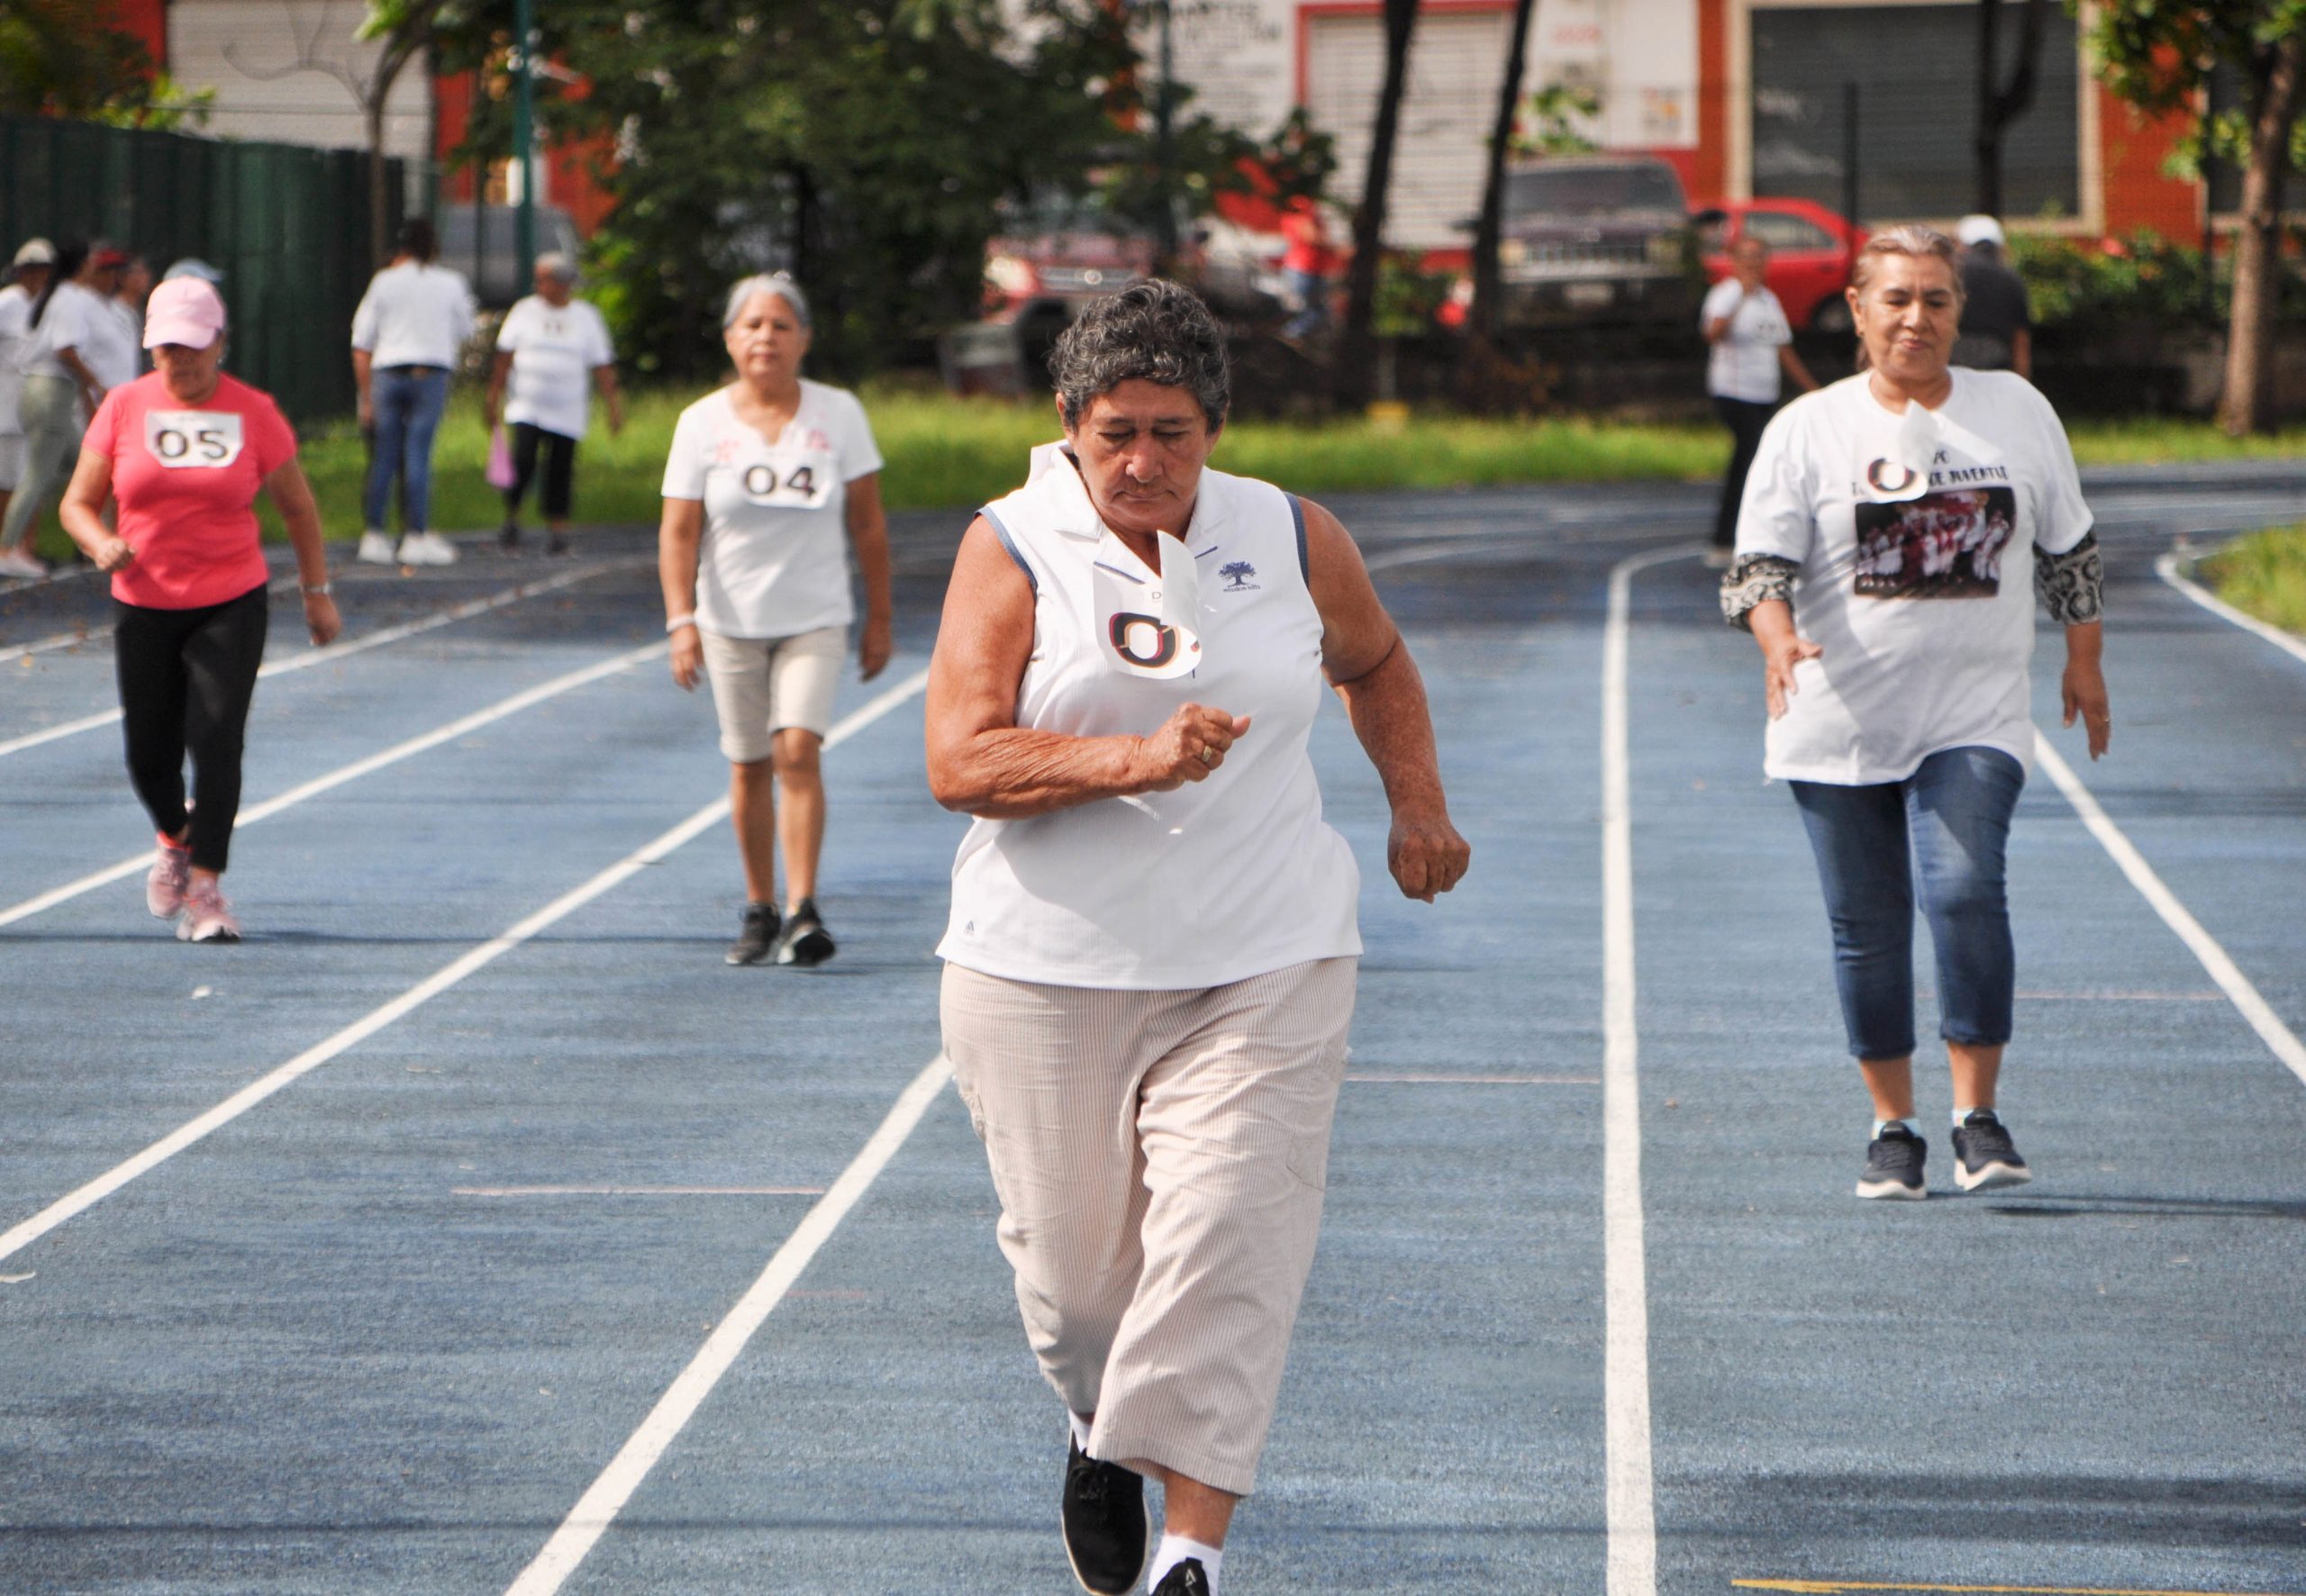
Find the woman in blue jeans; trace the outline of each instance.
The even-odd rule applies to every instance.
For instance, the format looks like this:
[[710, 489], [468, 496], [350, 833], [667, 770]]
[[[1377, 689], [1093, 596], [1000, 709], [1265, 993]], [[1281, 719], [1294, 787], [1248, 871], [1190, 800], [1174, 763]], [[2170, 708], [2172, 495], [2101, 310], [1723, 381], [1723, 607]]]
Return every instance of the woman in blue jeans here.
[[2012, 1028], [2014, 957], [2004, 890], [2005, 842], [2034, 743], [2029, 677], [2036, 597], [2065, 630], [2064, 724], [2082, 720], [2093, 759], [2107, 751], [2111, 712], [2101, 663], [2102, 564], [2067, 440], [2047, 400], [2015, 374], [1951, 367], [1963, 295], [1951, 239], [1923, 227], [1899, 227], [1875, 236], [1857, 258], [1848, 295], [1861, 340], [1859, 374], [1789, 404], [1764, 433], [1739, 511], [1735, 564], [1723, 583], [1724, 614], [1753, 633], [1765, 657], [1767, 774], [1789, 782], [1818, 863], [1833, 934], [1836, 975], [1849, 1044], [1874, 1102], [1874, 1129], [1857, 1196], [1920, 1199], [1927, 1146], [1914, 1119], [1912, 930], [1917, 888], [1936, 954], [1942, 1038], [1950, 1061], [1956, 1183], [1970, 1191], [2032, 1178], [1997, 1110], [1998, 1075]]
[[[439, 246], [431, 223], [420, 216], [403, 223], [395, 257], [374, 278], [355, 313], [351, 339], [359, 423], [372, 439], [372, 454], [364, 493], [364, 530], [358, 551], [359, 560], [377, 564], [446, 565], [458, 558], [454, 546], [428, 529], [433, 443], [460, 351], [475, 327], [473, 299], [462, 275], [435, 264]], [[400, 482], [404, 532], [396, 546], [386, 531], [395, 479]]]

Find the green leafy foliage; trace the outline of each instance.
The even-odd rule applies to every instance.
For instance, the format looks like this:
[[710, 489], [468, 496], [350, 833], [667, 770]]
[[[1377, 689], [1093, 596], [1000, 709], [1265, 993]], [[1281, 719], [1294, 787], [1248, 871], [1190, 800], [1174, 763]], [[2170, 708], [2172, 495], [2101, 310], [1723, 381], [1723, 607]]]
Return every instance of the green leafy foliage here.
[[[2223, 322], [2228, 272], [2216, 272], [2214, 281], [2207, 282], [2201, 249], [2175, 242], [2148, 229], [2102, 240], [2020, 232], [2011, 240], [2011, 262], [2026, 281], [2033, 316], [2037, 325], [2104, 329], [2126, 322], [2141, 322], [2165, 328]], [[2284, 322], [2306, 322], [2306, 280], [2286, 276], [2277, 315]]]
[[7, 0], [0, 5], [0, 113], [87, 116], [101, 113], [132, 113], [153, 102], [154, 64], [139, 40], [113, 27], [111, 9], [103, 0]]
[[[2270, 70], [2273, 53], [2283, 41], [2306, 30], [2306, 0], [2105, 0], [2091, 9], [2090, 50], [2100, 64], [2104, 82], [2117, 95], [2149, 114], [2180, 113], [2188, 120], [2176, 160], [2181, 174], [2193, 177], [2206, 155], [2243, 163], [2248, 155], [2246, 116], [2238, 108], [2211, 117], [2202, 113], [2213, 73], [2222, 67], [2238, 71], [2246, 81]], [[2290, 128], [2291, 165], [2306, 168], [2306, 117]]]

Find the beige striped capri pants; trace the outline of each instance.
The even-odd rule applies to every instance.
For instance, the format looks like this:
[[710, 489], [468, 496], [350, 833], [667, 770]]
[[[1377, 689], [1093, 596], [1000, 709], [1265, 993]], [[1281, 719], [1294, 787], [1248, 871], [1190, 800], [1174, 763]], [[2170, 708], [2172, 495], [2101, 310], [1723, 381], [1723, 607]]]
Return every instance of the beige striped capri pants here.
[[1002, 1213], [998, 1230], [1030, 1341], [1046, 1377], [1075, 1414], [1094, 1418], [1089, 1455], [1143, 1473], [1155, 1465], [1239, 1495], [1252, 1489], [1318, 1233], [1333, 1112], [1343, 1074], [1358, 960], [1348, 957], [1307, 962], [1212, 988], [1176, 991], [1107, 990], [1021, 983], [946, 964], [942, 989], [942, 1033], [958, 1091], [985, 1146]]

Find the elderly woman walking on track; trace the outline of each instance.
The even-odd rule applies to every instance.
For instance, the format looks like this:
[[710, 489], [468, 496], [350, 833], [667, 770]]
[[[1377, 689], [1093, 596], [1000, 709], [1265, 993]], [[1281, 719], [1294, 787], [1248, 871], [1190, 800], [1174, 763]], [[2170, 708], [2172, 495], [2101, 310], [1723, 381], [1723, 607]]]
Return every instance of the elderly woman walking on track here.
[[2014, 956], [2004, 889], [2005, 839], [2034, 748], [2029, 677], [2035, 595], [2065, 630], [2064, 723], [2082, 720], [2093, 759], [2107, 751], [2111, 721], [2101, 661], [2102, 563], [2067, 439], [2050, 404], [2021, 376], [1949, 367], [1963, 304], [1953, 241], [1924, 227], [1899, 227], [1876, 235], [1858, 256], [1848, 295], [1862, 342], [1860, 374], [1795, 400], [1766, 429], [1748, 483], [1722, 608], [1760, 644], [1768, 713], [1766, 771], [1789, 782], [1816, 856], [1833, 931], [1837, 978], [1848, 1039], [1874, 1102], [1874, 1135], [1857, 1196], [1920, 1199], [1927, 1145], [1914, 1125], [1912, 939], [1915, 882], [1935, 948], [1941, 1025], [1952, 1075], [1956, 1183], [1966, 1190], [2022, 1183], [2031, 1174], [1996, 1110], [1997, 1076], [2013, 1026]]
[[[286, 525], [302, 577], [305, 626], [315, 646], [333, 640], [341, 628], [329, 586], [318, 510], [297, 460], [295, 435], [269, 396], [222, 373], [226, 309], [211, 284], [192, 278], [165, 282], [150, 295], [142, 340], [158, 369], [111, 391], [88, 428], [61, 512], [66, 530], [100, 570], [111, 574], [116, 614], [115, 653], [130, 777], [155, 824], [159, 848], [147, 884], [147, 906], [157, 918], [176, 918], [181, 940], [237, 942], [241, 929], [220, 887], [239, 805], [243, 731], [266, 639], [268, 574], [252, 502], [266, 491]], [[195, 803], [187, 807], [183, 766], [188, 751], [195, 766]], [[118, 502], [116, 534], [101, 519], [108, 495]]]
[[1029, 482], [974, 521], [958, 550], [928, 687], [929, 781], [940, 803], [976, 817], [956, 860], [942, 1000], [945, 1049], [986, 1149], [1003, 1213], [998, 1229], [1034, 1353], [1071, 1416], [1060, 1523], [1074, 1573], [1091, 1592], [1126, 1592], [1146, 1567], [1145, 1473], [1165, 1482], [1167, 1525], [1147, 1580], [1159, 1596], [1214, 1591], [1230, 1516], [1254, 1481], [1315, 1241], [1357, 966], [1357, 874], [1347, 844], [1324, 823], [1307, 740], [1327, 682], [1338, 690], [1394, 806], [1389, 865], [1404, 894], [1429, 901], [1464, 876], [1470, 851], [1447, 814], [1423, 684], [1348, 533], [1333, 516], [1269, 485], [1204, 468], [1229, 408], [1223, 335], [1198, 299], [1158, 279], [1089, 305], [1051, 357], [1065, 440], [1034, 451]]
[[[862, 676], [871, 681], [891, 657], [892, 603], [889, 551], [877, 479], [882, 462], [863, 408], [852, 394], [798, 376], [811, 338], [806, 296], [787, 276], [748, 277], [730, 293], [723, 335], [737, 380], [686, 408], [677, 422], [664, 481], [659, 567], [675, 682], [686, 690], [708, 676], [731, 774], [732, 815], [749, 900], [727, 962], [816, 966], [836, 951], [813, 898], [826, 817], [820, 760], [854, 608], [845, 551], [853, 551], [866, 594], [867, 617], [858, 648]], [[775, 888], [776, 854], [783, 846], [787, 905], [780, 916]]]

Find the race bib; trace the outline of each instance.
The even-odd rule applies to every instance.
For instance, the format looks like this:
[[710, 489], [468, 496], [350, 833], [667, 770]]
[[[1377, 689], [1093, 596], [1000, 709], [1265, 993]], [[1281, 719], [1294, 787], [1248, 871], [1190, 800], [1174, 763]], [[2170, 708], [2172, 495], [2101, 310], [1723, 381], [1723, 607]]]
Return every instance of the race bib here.
[[237, 461], [244, 447], [243, 417], [234, 413], [198, 411], [149, 411], [145, 416], [145, 445], [151, 458], [168, 468], [224, 468]]
[[1164, 532], [1161, 537], [1163, 575], [1148, 581], [1100, 559], [1093, 568], [1097, 637], [1108, 667], [1130, 675], [1166, 680], [1189, 676], [1203, 663], [1199, 629], [1198, 571], [1183, 542]]
[[838, 463], [831, 452], [821, 450], [774, 450], [766, 458], [738, 467], [741, 489], [748, 502], [765, 507], [813, 509], [823, 507], [839, 481]]

